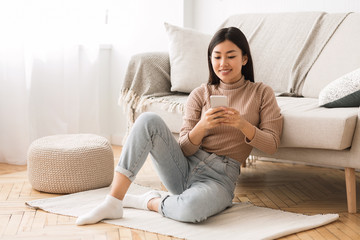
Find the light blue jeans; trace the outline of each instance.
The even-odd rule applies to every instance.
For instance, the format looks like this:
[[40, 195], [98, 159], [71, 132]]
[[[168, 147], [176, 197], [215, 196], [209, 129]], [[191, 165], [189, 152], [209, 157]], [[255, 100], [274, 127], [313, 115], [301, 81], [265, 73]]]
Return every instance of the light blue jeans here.
[[240, 162], [224, 156], [219, 156], [213, 153], [209, 153], [200, 149], [193, 156], [185, 157], [178, 143], [162, 119], [157, 115], [153, 113], [143, 113], [136, 121], [123, 148], [119, 162], [115, 170], [123, 174], [133, 181], [150, 152], [156, 170], [164, 186], [173, 194], [168, 196], [163, 199], [159, 208], [159, 213], [166, 217], [179, 221], [186, 222], [199, 222], [204, 220], [213, 215], [218, 213], [231, 206], [237, 179], [240, 173]]

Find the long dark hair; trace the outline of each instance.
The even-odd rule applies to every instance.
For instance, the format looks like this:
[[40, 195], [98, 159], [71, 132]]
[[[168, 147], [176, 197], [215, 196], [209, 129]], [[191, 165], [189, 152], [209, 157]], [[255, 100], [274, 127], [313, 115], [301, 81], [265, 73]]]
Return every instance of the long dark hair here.
[[254, 77], [253, 64], [249, 45], [247, 40], [245, 36], [239, 28], [233, 27], [223, 28], [217, 31], [213, 37], [209, 44], [208, 51], [208, 60], [209, 76], [208, 85], [217, 85], [220, 83], [220, 79], [215, 73], [212, 66], [211, 59], [211, 55], [214, 49], [218, 44], [228, 40], [234, 43], [237, 47], [241, 49], [243, 55], [246, 55], [248, 58], [246, 65], [242, 67], [242, 74], [244, 75], [245, 79], [254, 82]]

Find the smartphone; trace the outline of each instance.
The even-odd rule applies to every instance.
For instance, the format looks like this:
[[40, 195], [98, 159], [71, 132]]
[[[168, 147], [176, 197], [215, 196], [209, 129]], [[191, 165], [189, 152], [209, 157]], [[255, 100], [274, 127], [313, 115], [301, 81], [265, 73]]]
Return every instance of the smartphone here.
[[221, 95], [211, 95], [210, 98], [210, 104], [211, 108], [222, 107], [228, 107], [228, 103], [227, 96]]

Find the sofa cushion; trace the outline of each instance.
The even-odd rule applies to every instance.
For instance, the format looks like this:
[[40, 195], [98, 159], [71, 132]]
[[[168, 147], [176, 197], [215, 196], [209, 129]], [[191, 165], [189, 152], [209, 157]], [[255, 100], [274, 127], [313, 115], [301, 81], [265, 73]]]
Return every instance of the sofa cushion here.
[[171, 91], [190, 93], [195, 88], [208, 81], [209, 76], [207, 58], [207, 49], [212, 36], [190, 29], [178, 27], [167, 23], [164, 24], [169, 38], [169, 49], [171, 84]]
[[339, 78], [329, 84], [320, 92], [319, 97], [319, 105], [323, 107], [333, 108], [334, 107], [360, 107], [360, 68]]
[[281, 139], [281, 143], [280, 147], [318, 148], [323, 149], [343, 150], [351, 146], [352, 141], [357, 119], [359, 108], [318, 108], [318, 99], [314, 98], [304, 98], [276, 97], [284, 119], [283, 134]]
[[360, 13], [351, 13], [338, 28], [324, 48], [316, 61], [308, 73], [303, 86], [302, 95], [306, 97], [318, 98], [320, 92], [326, 85], [345, 74], [359, 68], [360, 64], [360, 58], [358, 53], [360, 52], [360, 33], [359, 29], [360, 23]]

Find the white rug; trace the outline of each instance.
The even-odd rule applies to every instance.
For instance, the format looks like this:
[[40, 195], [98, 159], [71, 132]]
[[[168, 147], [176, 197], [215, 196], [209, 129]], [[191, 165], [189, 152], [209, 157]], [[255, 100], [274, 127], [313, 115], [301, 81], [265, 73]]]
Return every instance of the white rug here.
[[[333, 222], [339, 218], [339, 214], [330, 214], [309, 216], [281, 211], [272, 209], [254, 206], [248, 203], [239, 203], [221, 213], [208, 219], [204, 222], [195, 224], [178, 222], [164, 217], [157, 213], [148, 211], [126, 208], [122, 219], [112, 220], [105, 220], [106, 223], [128, 227], [180, 238], [199, 240], [238, 239], [274, 239], [294, 233], [314, 228]], [[78, 216], [87, 212], [102, 201], [109, 191], [109, 187], [52, 198], [43, 199], [26, 202], [27, 205], [33, 208], [40, 209], [53, 213], [70, 216]], [[129, 188], [129, 193], [138, 194], [148, 191], [150, 189], [134, 184]]]

